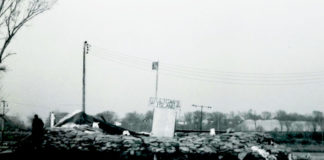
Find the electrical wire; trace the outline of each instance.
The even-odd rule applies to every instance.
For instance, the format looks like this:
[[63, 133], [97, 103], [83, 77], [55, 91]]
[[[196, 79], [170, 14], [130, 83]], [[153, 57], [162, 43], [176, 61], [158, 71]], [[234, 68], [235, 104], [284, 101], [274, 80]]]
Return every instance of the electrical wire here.
[[[166, 68], [181, 69], [190, 71], [194, 71], [204, 73], [213, 73], [231, 75], [240, 76], [304, 76], [308, 75], [310, 76], [319, 75], [323, 76], [324, 75], [324, 71], [310, 72], [298, 72], [278, 73], [259, 73], [239, 72], [233, 72], [214, 70], [206, 68], [198, 68], [196, 67], [179, 65], [166, 62], [163, 62], [166, 67]], [[136, 59], [140, 61], [147, 62], [152, 63], [150, 62], [156, 61], [151, 59], [134, 56], [120, 52], [102, 48], [103, 47], [97, 47], [96, 45], [94, 46], [102, 51], [99, 53], [103, 53], [112, 56], [128, 59], [132, 59], [132, 60]]]
[[[324, 77], [324, 72], [312, 72], [290, 73], [279, 73], [275, 74], [259, 73], [253, 73], [230, 72], [213, 72], [213, 74], [206, 72], [202, 72], [195, 68], [195, 71], [182, 67], [173, 67], [178, 65], [167, 64], [165, 65], [160, 63], [159, 67], [159, 72], [166, 75], [175, 77], [195, 80], [212, 82], [230, 84], [256, 85], [295, 85], [306, 84], [321, 83]], [[99, 58], [109, 61], [127, 66], [139, 70], [151, 72], [150, 68], [152, 61], [146, 58], [142, 58], [134, 56], [127, 55], [123, 53], [117, 52], [118, 53], [105, 50], [105, 52], [99, 51], [92, 55]], [[98, 54], [106, 56], [98, 56]]]

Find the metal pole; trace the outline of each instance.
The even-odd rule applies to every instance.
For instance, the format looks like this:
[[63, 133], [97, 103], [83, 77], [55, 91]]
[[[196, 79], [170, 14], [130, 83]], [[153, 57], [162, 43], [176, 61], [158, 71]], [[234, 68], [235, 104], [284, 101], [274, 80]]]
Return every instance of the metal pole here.
[[203, 117], [202, 119], [203, 113], [202, 111], [203, 107], [204, 106], [200, 106], [201, 108], [201, 114], [200, 119], [201, 117], [200, 122], [200, 131], [202, 131], [202, 121]]
[[5, 105], [6, 101], [3, 100], [1, 101], [3, 106], [2, 119], [1, 135], [1, 142], [5, 141], [4, 140], [4, 129], [5, 115]]
[[82, 112], [86, 113], [85, 112], [85, 87], [86, 83], [85, 82], [86, 70], [85, 66], [86, 68], [85, 62], [86, 64], [86, 60], [85, 57], [86, 59], [85, 53], [86, 55], [87, 45], [87, 41], [84, 42], [83, 53], [83, 78], [82, 85], [83, 83], [82, 88]]
[[[159, 104], [158, 103], [158, 80], [159, 66], [159, 61], [157, 61], [156, 77], [156, 81], [155, 94], [156, 106], [157, 108]], [[153, 113], [155, 110], [156, 109], [153, 109]]]
[[155, 129], [156, 130], [154, 126], [156, 125], [153, 125], [155, 121], [156, 116], [155, 115], [155, 108], [159, 107], [158, 106], [158, 75], [159, 65], [159, 61], [157, 61], [157, 65], [158, 63], [156, 70], [156, 82], [155, 93], [155, 97], [156, 105], [157, 106], [153, 107], [153, 117], [152, 126], [151, 133], [155, 133]]
[[155, 95], [156, 100], [157, 100], [158, 94], [158, 79], [159, 65], [159, 61], [157, 61], [158, 67], [157, 65], [156, 74], [156, 82]]

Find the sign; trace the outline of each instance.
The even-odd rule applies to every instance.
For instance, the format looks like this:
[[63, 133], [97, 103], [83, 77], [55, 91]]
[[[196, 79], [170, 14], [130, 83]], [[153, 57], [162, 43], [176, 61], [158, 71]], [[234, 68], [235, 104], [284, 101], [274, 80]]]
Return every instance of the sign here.
[[163, 98], [160, 98], [150, 97], [149, 101], [149, 105], [154, 107], [153, 121], [152, 128], [152, 135], [158, 137], [172, 137], [174, 136], [175, 126], [176, 114], [176, 110], [180, 108], [180, 102], [179, 100], [175, 100]]
[[181, 108], [180, 107], [180, 101], [178, 100], [173, 100], [164, 98], [160, 98], [150, 97], [149, 101], [149, 105], [154, 107], [161, 108], [177, 109]]
[[153, 121], [152, 128], [152, 136], [159, 137], [172, 137], [174, 136], [175, 126], [176, 115], [176, 111], [175, 109], [165, 108], [159, 108], [159, 107], [154, 109]]
[[158, 70], [159, 62], [153, 62], [152, 65], [152, 70]]

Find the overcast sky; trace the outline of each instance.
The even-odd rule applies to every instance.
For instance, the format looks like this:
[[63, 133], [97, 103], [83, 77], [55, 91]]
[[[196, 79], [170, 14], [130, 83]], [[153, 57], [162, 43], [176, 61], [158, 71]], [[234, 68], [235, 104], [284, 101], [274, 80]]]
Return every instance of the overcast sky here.
[[151, 61], [160, 60], [159, 88], [158, 93], [159, 97], [181, 100], [182, 112], [196, 110], [191, 104], [209, 105], [213, 107], [210, 111], [222, 111], [222, 112], [255, 110], [259, 112], [266, 110], [273, 112], [280, 109], [290, 112], [309, 113], [313, 110], [324, 111], [324, 31], [324, 1], [320, 0], [307, 1], [303, 0], [236, 0], [217, 1], [171, 0], [124, 0], [120, 1], [100, 0], [59, 0], [53, 9], [37, 17], [21, 30], [12, 42], [8, 51], [18, 53], [4, 61], [9, 70], [1, 78], [2, 94], [10, 104], [10, 114], [24, 116], [38, 113], [44, 118], [53, 110], [71, 112], [81, 108], [82, 70], [82, 53], [83, 43], [86, 39], [91, 46], [87, 59], [87, 113], [94, 114], [107, 110], [115, 111], [121, 116], [130, 111], [145, 112], [152, 108], [148, 106], [148, 98], [154, 96], [155, 86], [155, 71], [151, 71]]

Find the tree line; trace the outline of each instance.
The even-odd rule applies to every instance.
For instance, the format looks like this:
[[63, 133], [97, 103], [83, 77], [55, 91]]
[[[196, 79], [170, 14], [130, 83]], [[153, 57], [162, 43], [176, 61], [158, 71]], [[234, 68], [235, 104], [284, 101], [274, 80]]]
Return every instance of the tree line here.
[[[287, 129], [285, 131], [289, 132], [294, 121], [303, 121], [312, 128], [313, 133], [314, 132], [324, 131], [324, 116], [323, 112], [319, 111], [314, 111], [310, 114], [290, 113], [283, 110], [279, 110], [275, 112], [263, 111], [265, 112], [258, 113], [251, 109], [245, 112], [235, 112], [225, 113], [217, 111], [218, 112], [201, 112], [199, 111], [187, 112], [182, 115], [177, 117], [176, 122], [176, 130], [200, 130], [200, 126], [202, 123], [202, 130], [209, 130], [210, 128], [214, 128], [220, 131], [224, 131], [228, 129], [239, 130], [238, 126], [245, 120], [253, 120], [255, 129], [257, 132], [259, 130], [256, 122], [259, 120], [278, 120], [280, 125], [279, 131], [283, 131], [283, 127]], [[96, 117], [100, 117], [111, 123], [120, 122], [122, 127], [135, 131], [139, 131], [150, 132], [151, 130], [153, 119], [153, 111], [150, 110], [145, 113], [131, 112], [127, 113], [123, 118], [119, 118], [115, 112], [109, 111], [102, 112], [97, 114]]]
[[[218, 112], [203, 112], [197, 111], [184, 113], [181, 117], [177, 117], [176, 124], [176, 130], [200, 130], [200, 126], [202, 123], [202, 130], [208, 130], [212, 128], [221, 131], [226, 131], [227, 129], [240, 130], [237, 126], [239, 126], [245, 120], [253, 120], [255, 129], [257, 131], [259, 130], [256, 122], [259, 120], [278, 120], [280, 125], [279, 131], [283, 131], [283, 127], [287, 129], [285, 131], [289, 132], [294, 121], [303, 121], [312, 128], [313, 133], [314, 132], [324, 131], [324, 116], [323, 112], [319, 111], [314, 111], [310, 114], [289, 113], [283, 110], [281, 110], [274, 112], [265, 111], [260, 113], [255, 112], [255, 111], [251, 109], [245, 112], [235, 112], [225, 113], [217, 111]], [[112, 112], [116, 120], [121, 122], [121, 126], [128, 129], [136, 131], [141, 131], [150, 132], [152, 124], [153, 118], [153, 111], [149, 111], [143, 114], [135, 112], [131, 112], [126, 114], [126, 116], [120, 119]]]
[[[258, 126], [256, 126], [256, 121], [261, 120], [278, 120], [280, 125], [279, 131], [283, 131], [283, 127], [287, 129], [285, 131], [289, 132], [291, 128], [292, 123], [296, 121], [303, 121], [311, 127], [313, 132], [319, 132], [324, 131], [324, 116], [323, 112], [319, 111], [314, 111], [310, 114], [289, 113], [283, 110], [272, 112], [265, 111], [260, 113], [255, 112], [255, 111], [251, 109], [245, 112], [235, 112], [225, 113], [217, 111], [218, 112], [203, 112], [197, 111], [191, 112], [187, 112], [177, 117], [176, 122], [176, 130], [191, 130], [196, 131], [200, 130], [200, 126], [202, 123], [202, 130], [208, 130], [212, 128], [221, 131], [225, 131], [230, 128], [234, 130], [239, 131], [237, 127], [245, 121], [243, 120], [252, 120], [255, 125], [255, 130], [258, 130]], [[124, 117], [120, 118], [115, 112], [111, 111], [105, 111], [97, 114], [94, 116], [108, 123], [116, 124], [122, 127], [133, 131], [142, 132], [151, 132], [151, 130], [153, 119], [153, 111], [151, 110], [145, 113], [131, 112], [127, 113]], [[18, 117], [9, 117], [11, 124], [5, 125], [10, 127], [11, 129], [15, 129], [14, 123], [17, 123], [17, 128], [29, 128], [29, 126], [24, 124], [24, 122]], [[57, 121], [69, 113], [63, 112], [55, 112], [56, 121]], [[45, 126], [49, 127], [49, 117], [45, 119]]]

